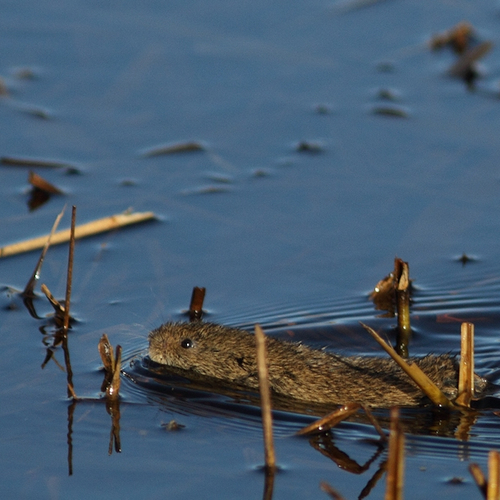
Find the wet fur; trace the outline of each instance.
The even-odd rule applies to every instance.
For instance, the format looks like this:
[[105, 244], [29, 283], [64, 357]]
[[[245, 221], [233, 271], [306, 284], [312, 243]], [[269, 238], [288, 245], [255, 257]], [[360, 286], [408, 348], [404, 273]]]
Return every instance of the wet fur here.
[[[349, 402], [357, 402], [375, 407], [406, 406], [416, 406], [428, 402], [427, 398], [392, 359], [371, 357], [347, 357], [321, 350], [316, 350], [301, 344], [283, 341], [267, 337], [267, 346], [269, 365], [269, 379], [272, 390], [279, 394], [299, 400], [315, 403], [328, 403], [343, 404]], [[195, 322], [191, 323], [167, 323], [149, 333], [149, 356], [155, 362], [191, 372], [198, 377], [203, 376], [258, 390], [258, 380], [255, 353], [255, 340], [253, 335], [242, 330], [209, 323]], [[457, 394], [458, 367], [454, 356], [445, 354], [428, 356], [407, 360], [417, 364], [448, 397], [455, 398]], [[487, 383], [476, 375], [476, 386], [479, 390]]]

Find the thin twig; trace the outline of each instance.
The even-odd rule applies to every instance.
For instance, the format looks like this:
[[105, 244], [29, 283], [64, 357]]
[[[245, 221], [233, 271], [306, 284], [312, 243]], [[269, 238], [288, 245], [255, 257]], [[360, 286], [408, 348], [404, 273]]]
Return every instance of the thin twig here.
[[265, 463], [267, 471], [274, 471], [276, 467], [275, 453], [273, 439], [271, 404], [270, 390], [269, 386], [266, 341], [264, 333], [262, 329], [259, 325], [255, 325], [256, 348], [260, 391], [261, 399], [261, 407], [263, 423], [265, 454]]
[[[40, 256], [34, 271], [23, 292], [23, 296], [34, 296], [34, 287], [36, 282], [39, 278], [42, 265], [46, 254], [50, 245], [53, 236], [65, 211], [65, 206], [58, 215], [55, 220], [50, 233], [45, 238], [45, 242]], [[2, 255], [0, 249], [0, 256]]]
[[72, 287], [73, 264], [74, 258], [75, 236], [76, 214], [76, 206], [72, 206], [72, 214], [70, 234], [70, 239], [68, 260], [67, 275], [66, 294], [65, 298], [64, 325], [65, 334], [67, 334], [69, 326], [69, 320], [70, 302]]

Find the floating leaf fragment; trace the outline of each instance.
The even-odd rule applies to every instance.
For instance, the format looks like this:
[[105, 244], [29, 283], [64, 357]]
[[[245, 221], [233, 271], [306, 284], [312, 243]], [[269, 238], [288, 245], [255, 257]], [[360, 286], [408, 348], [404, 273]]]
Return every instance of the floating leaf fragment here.
[[182, 142], [163, 145], [156, 146], [144, 152], [143, 156], [147, 157], [151, 157], [155, 156], [176, 154], [183, 153], [204, 151], [205, 147], [199, 142], [193, 141], [188, 141], [186, 142]]
[[409, 118], [409, 114], [408, 110], [403, 107], [394, 105], [377, 105], [372, 108], [372, 114], [383, 116], [395, 118]]

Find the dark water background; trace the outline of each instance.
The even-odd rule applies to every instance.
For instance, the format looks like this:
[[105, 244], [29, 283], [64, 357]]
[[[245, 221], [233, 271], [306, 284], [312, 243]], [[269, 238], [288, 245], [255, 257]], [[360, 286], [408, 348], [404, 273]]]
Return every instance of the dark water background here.
[[[0, 194], [1, 245], [46, 233], [65, 202], [77, 206], [79, 223], [133, 208], [155, 211], [159, 221], [79, 241], [76, 248], [72, 309], [77, 321], [69, 338], [76, 393], [87, 399], [75, 407], [72, 426], [72, 476], [68, 475], [68, 408], [65, 375], [54, 362], [40, 370], [50, 339], [39, 332], [44, 322], [30, 317], [14, 290], [22, 290], [39, 257], [35, 252], [0, 261], [2, 377], [0, 393], [0, 497], [5, 498], [260, 498], [263, 490], [261, 430], [257, 412], [223, 399], [165, 397], [124, 380], [121, 409], [121, 453], [107, 456], [111, 420], [98, 393], [102, 377], [96, 343], [103, 332], [124, 348], [126, 361], [137, 359], [147, 346], [147, 332], [164, 321], [180, 318], [195, 285], [207, 287], [206, 309], [212, 321], [248, 327], [259, 321], [270, 334], [288, 336], [348, 353], [380, 353], [356, 322], [360, 319], [389, 332], [395, 320], [378, 318], [366, 294], [391, 270], [395, 254], [408, 261], [415, 284], [413, 353], [458, 351], [460, 320], [476, 323], [476, 368], [497, 380], [500, 271], [498, 244], [500, 195], [498, 163], [500, 9], [495, 1], [382, 1], [370, 6], [328, 2], [162, 2], [28, 1], [2, 2], [0, 73], [10, 92], [0, 103], [1, 155], [63, 160], [79, 167], [83, 175], [70, 175], [60, 170], [33, 169], [67, 192], [29, 213], [27, 168], [1, 166]], [[404, 498], [481, 498], [466, 469], [471, 460], [485, 466], [488, 449], [500, 448], [499, 419], [490, 410], [480, 415], [465, 442], [448, 435], [408, 435]], [[326, 498], [318, 483], [326, 479], [348, 499], [357, 497], [384, 457], [359, 476], [345, 471], [310, 446], [307, 440], [290, 437], [309, 417], [283, 413], [276, 418], [277, 456], [283, 470], [276, 479], [274, 499]], [[456, 58], [450, 51], [430, 52], [428, 38], [464, 19], [474, 24], [478, 38], [496, 44], [482, 62], [483, 75], [473, 92], [445, 73]], [[334, 445], [362, 464], [376, 452], [373, 429], [362, 423], [345, 423], [335, 432]], [[67, 247], [50, 248], [41, 279], [59, 299], [64, 296]], [[145, 158], [140, 153], [160, 143], [196, 140], [205, 146], [204, 152]], [[373, 114], [374, 107], [385, 104], [378, 93], [390, 89], [408, 118], [393, 118]], [[302, 140], [322, 146], [319, 155], [295, 150]], [[160, 425], [173, 419], [186, 426], [181, 432], [166, 432]], [[52, 311], [42, 295], [35, 303], [40, 317]], [[457, 260], [464, 251], [476, 260], [464, 266]], [[382, 479], [368, 498], [383, 498]], [[34, 78], [20, 79], [19, 69], [29, 68]]]

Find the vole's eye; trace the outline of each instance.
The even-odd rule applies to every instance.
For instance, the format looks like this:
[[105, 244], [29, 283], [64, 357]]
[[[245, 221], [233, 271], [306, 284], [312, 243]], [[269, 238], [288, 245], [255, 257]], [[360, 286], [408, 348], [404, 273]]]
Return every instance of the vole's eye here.
[[187, 338], [188, 339], [183, 339], [181, 342], [181, 347], [187, 349], [193, 347], [194, 345], [193, 341], [191, 339]]

